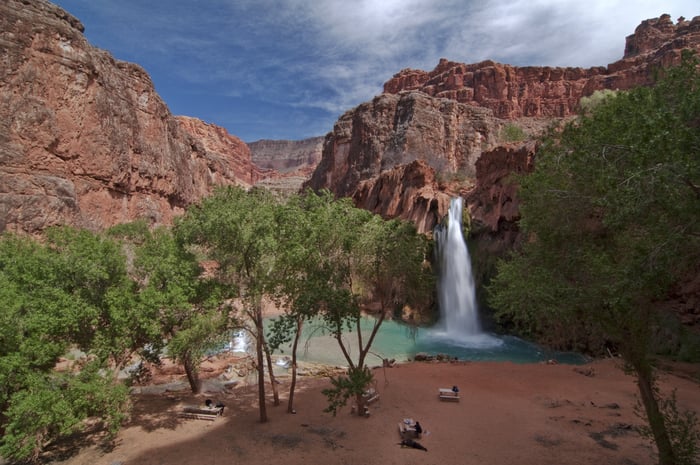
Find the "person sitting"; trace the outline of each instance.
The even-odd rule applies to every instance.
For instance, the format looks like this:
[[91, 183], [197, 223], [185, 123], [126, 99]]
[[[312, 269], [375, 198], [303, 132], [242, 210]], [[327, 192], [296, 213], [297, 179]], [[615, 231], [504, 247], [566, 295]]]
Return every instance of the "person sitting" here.
[[452, 390], [454, 393], [458, 393], [459, 391], [459, 390], [458, 386], [454, 385], [452, 388]]
[[420, 438], [423, 431], [423, 429], [419, 422], [417, 420], [414, 426], [414, 429], [416, 433], [416, 436]]
[[225, 404], [221, 401], [217, 401], [215, 405], [211, 399], [207, 399], [206, 398], [205, 403], [206, 408], [211, 409], [217, 409], [219, 412], [219, 414], [223, 414], [224, 408], [225, 408]]

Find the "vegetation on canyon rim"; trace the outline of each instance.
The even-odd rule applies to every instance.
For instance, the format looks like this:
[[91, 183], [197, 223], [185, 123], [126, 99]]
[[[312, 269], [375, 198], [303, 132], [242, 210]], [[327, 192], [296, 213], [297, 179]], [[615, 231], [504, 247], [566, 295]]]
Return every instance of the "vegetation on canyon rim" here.
[[[264, 358], [287, 337], [296, 345], [303, 321], [319, 314], [342, 346], [342, 332], [357, 324], [362, 301], [380, 302], [381, 312], [371, 337], [360, 342], [360, 359], [348, 358], [349, 374], [336, 378], [328, 392], [330, 412], [354, 396], [359, 403], [368, 379], [364, 360], [383, 317], [407, 304], [428, 306], [433, 292], [432, 272], [425, 263], [430, 244], [407, 223], [387, 221], [326, 194], [297, 196], [281, 201], [267, 191], [226, 188], [191, 209], [173, 227], [150, 230], [142, 223], [117, 226], [102, 234], [65, 228], [48, 230], [42, 242], [5, 234], [0, 241], [0, 440], [0, 455], [13, 459], [35, 458], [56, 439], [90, 427], [103, 427], [114, 434], [128, 414], [128, 393], [116, 375], [137, 355], [154, 361], [165, 347], [184, 367], [193, 392], [199, 389], [198, 367], [204, 353], [232, 329], [247, 326], [255, 337], [261, 421], [266, 421]], [[689, 431], [685, 444], [696, 444], [694, 417], [672, 416], [673, 402], [659, 401], [651, 355], [658, 314], [656, 302], [700, 257], [700, 159], [700, 79], [695, 61], [689, 59], [652, 88], [642, 88], [605, 98], [578, 120], [546, 138], [538, 152], [535, 172], [521, 179], [522, 226], [531, 239], [507, 261], [501, 263], [490, 290], [498, 315], [520, 331], [554, 345], [594, 350], [606, 346], [621, 353], [637, 377], [643, 406], [662, 464], [680, 463], [698, 450], [681, 451], [675, 431]], [[264, 295], [275, 299], [288, 310], [270, 335], [263, 333], [261, 303]], [[88, 355], [66, 364], [66, 354], [75, 347]], [[293, 382], [287, 408], [293, 408]], [[103, 425], [85, 421], [101, 417]]]
[[[560, 130], [551, 131], [537, 153], [534, 173], [521, 178], [521, 225], [529, 240], [507, 260], [501, 262], [490, 290], [492, 303], [498, 310], [497, 315], [515, 325], [521, 331], [547, 341], [550, 345], [598, 350], [606, 346], [619, 352], [637, 380], [640, 397], [662, 464], [689, 463], [697, 452], [697, 432], [692, 436], [693, 452], [682, 452], [681, 442], [660, 409], [653, 360], [655, 334], [662, 316], [658, 305], [674, 283], [696, 270], [700, 259], [700, 82], [697, 59], [685, 55], [682, 66], [667, 71], [657, 85], [607, 96], [585, 115]], [[687, 418], [691, 425], [695, 420], [693, 416]]]

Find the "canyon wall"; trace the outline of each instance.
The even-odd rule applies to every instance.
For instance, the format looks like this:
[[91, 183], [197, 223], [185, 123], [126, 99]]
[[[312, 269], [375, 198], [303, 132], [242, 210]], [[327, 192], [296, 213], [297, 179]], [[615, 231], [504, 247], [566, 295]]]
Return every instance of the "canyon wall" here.
[[190, 119], [176, 120], [156, 92], [147, 73], [137, 65], [116, 60], [107, 52], [91, 46], [84, 37], [82, 24], [68, 13], [44, 0], [4, 0], [0, 7], [0, 229], [36, 233], [51, 225], [66, 224], [92, 229], [99, 229], [138, 218], [145, 218], [154, 223], [167, 223], [188, 205], [211, 192], [213, 186], [225, 184], [251, 185], [258, 179], [247, 146], [223, 135], [220, 128], [212, 131], [230, 143], [225, 150], [211, 149], [210, 139], [195, 129], [203, 124]]
[[288, 140], [261, 140], [248, 143], [253, 163], [265, 172], [255, 185], [286, 194], [298, 193], [302, 188], [303, 183], [310, 177], [320, 161], [325, 137], [315, 137], [296, 141]]
[[[436, 99], [419, 92], [403, 92], [399, 94], [382, 94], [346, 113], [335, 123], [333, 130], [325, 139], [322, 160], [305, 186], [315, 190], [328, 189], [340, 197], [356, 197], [363, 207], [393, 217], [425, 217], [411, 212], [414, 204], [406, 198], [405, 186], [416, 186], [416, 170], [420, 166], [421, 177], [433, 183], [436, 173], [443, 173], [447, 176], [475, 177], [475, 162], [483, 150], [497, 146], [502, 122], [493, 116], [490, 110], [463, 104], [447, 99]], [[436, 221], [422, 221], [418, 228], [424, 232], [432, 229]], [[427, 198], [416, 199], [415, 207], [423, 210]], [[401, 205], [406, 211], [402, 212], [393, 207], [387, 209], [388, 204]], [[414, 165], [409, 169], [401, 167], [420, 160], [422, 165]], [[440, 215], [444, 213], [444, 201], [438, 201]], [[430, 187], [436, 194], [440, 190], [436, 184]], [[387, 198], [393, 191], [398, 198], [392, 200]], [[384, 187], [372, 186], [371, 182], [381, 182]], [[400, 172], [411, 179], [399, 178]], [[380, 202], [377, 196], [379, 191], [383, 192]], [[427, 175], [426, 170], [431, 170], [433, 174]]]
[[472, 64], [465, 64], [442, 59], [433, 71], [406, 69], [400, 71], [384, 84], [384, 92], [395, 94], [405, 91], [419, 91], [434, 97], [451, 99], [459, 102], [491, 109], [497, 118], [512, 119], [526, 116], [533, 117], [561, 118], [576, 114], [579, 99], [601, 89], [624, 90], [637, 86], [651, 84], [655, 69], [680, 63], [682, 49], [700, 49], [700, 16], [688, 21], [682, 18], [674, 25], [669, 15], [663, 15], [659, 18], [645, 20], [636, 28], [635, 33], [626, 38], [625, 52], [623, 58], [609, 65], [589, 68], [536, 66], [520, 67], [488, 61]]
[[[503, 234], [498, 242], [511, 243], [519, 216], [514, 187], [503, 182], [491, 184], [488, 176], [498, 175], [499, 179], [507, 179], [507, 169], [521, 169], [523, 154], [532, 155], [532, 145], [519, 146], [506, 136], [508, 129], [514, 128], [521, 132], [523, 140], [538, 134], [552, 122], [575, 115], [581, 98], [601, 89], [623, 89], [650, 84], [657, 69], [678, 63], [683, 49], [700, 50], [700, 16], [688, 21], [681, 17], [675, 25], [668, 15], [643, 21], [627, 39], [623, 58], [609, 65], [589, 68], [519, 67], [489, 61], [473, 64], [464, 64], [442, 59], [433, 71], [404, 69], [384, 84], [384, 93], [342, 115], [325, 141], [322, 159], [306, 186], [316, 189], [328, 188], [338, 196], [353, 197], [358, 205], [388, 217], [420, 218], [418, 226], [421, 231], [428, 232], [436, 220], [426, 220], [425, 192], [413, 202], [407, 200], [406, 186], [415, 186], [416, 165], [409, 169], [403, 166], [418, 160], [424, 161], [420, 174], [434, 192], [428, 211], [439, 220], [448, 211], [441, 195], [462, 195], [475, 201], [468, 203], [471, 215], [492, 234]], [[489, 191], [490, 201], [485, 198], [483, 188]], [[401, 179], [401, 172], [412, 179]], [[425, 170], [433, 170], [433, 175], [426, 175]]]
[[297, 141], [289, 140], [261, 140], [248, 143], [253, 163], [263, 170], [270, 170], [282, 174], [295, 173], [309, 177], [321, 159], [324, 137], [321, 136]]

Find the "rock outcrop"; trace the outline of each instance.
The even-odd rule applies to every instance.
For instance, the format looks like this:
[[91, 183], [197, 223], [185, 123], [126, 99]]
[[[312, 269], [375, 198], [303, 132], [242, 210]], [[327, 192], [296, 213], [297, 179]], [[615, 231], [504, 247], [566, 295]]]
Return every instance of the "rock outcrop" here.
[[265, 175], [266, 171], [261, 169], [253, 162], [251, 152], [247, 144], [237, 137], [228, 133], [226, 129], [199, 119], [185, 116], [175, 116], [176, 120], [185, 133], [190, 135], [197, 145], [197, 153], [205, 153], [205, 160], [209, 169], [211, 182], [215, 185], [222, 185], [229, 184], [233, 181], [244, 187], [250, 187]]
[[[524, 174], [532, 171], [536, 145], [533, 141], [525, 144], [500, 146], [493, 150], [483, 154], [476, 162], [476, 185], [467, 193], [466, 200], [473, 223], [477, 223], [491, 233], [495, 233], [503, 229], [505, 223], [514, 224], [520, 217], [517, 195], [517, 184], [512, 178], [512, 174]], [[514, 238], [508, 241], [512, 243]]]
[[283, 174], [295, 173], [301, 175], [310, 176], [321, 159], [324, 136], [295, 141], [289, 140], [261, 140], [248, 143], [253, 163], [263, 170], [270, 170]]
[[285, 140], [262, 140], [254, 142], [248, 144], [254, 164], [266, 171], [255, 185], [287, 194], [299, 192], [303, 184], [311, 175], [317, 166], [322, 156], [324, 137], [317, 137], [297, 141]]
[[675, 25], [667, 14], [661, 17], [644, 21], [637, 27], [634, 34], [627, 37], [624, 58], [609, 65], [589, 68], [535, 67], [519, 67], [488, 61], [472, 64], [464, 64], [441, 59], [435, 69], [429, 72], [412, 69], [403, 69], [384, 84], [384, 92], [395, 94], [405, 91], [419, 91], [434, 97], [451, 99], [459, 102], [491, 109], [498, 118], [513, 119], [525, 116], [534, 117], [565, 117], [575, 114], [580, 98], [601, 89], [622, 90], [651, 83], [654, 69], [679, 63], [682, 49], [700, 50], [700, 15], [689, 22], [682, 18]]
[[147, 73], [137, 65], [116, 60], [107, 52], [91, 46], [84, 37], [82, 24], [68, 13], [44, 0], [7, 0], [0, 3], [0, 206], [0, 229], [36, 233], [51, 225], [66, 224], [92, 229], [99, 229], [138, 218], [145, 218], [155, 223], [167, 223], [187, 206], [210, 193], [214, 185], [239, 183], [248, 185], [256, 181], [247, 148], [224, 135], [220, 128], [215, 131], [231, 150], [217, 150], [209, 139], [187, 133], [201, 124], [190, 120], [176, 120], [156, 92]]
[[412, 222], [419, 232], [425, 233], [433, 230], [449, 207], [451, 195], [441, 189], [435, 177], [435, 170], [424, 160], [416, 160], [383, 172], [378, 176], [369, 180], [362, 181], [353, 195], [354, 205], [381, 215], [386, 218], [397, 218]]
[[[599, 89], [624, 89], [651, 83], [656, 68], [678, 63], [683, 49], [700, 50], [700, 16], [688, 21], [681, 18], [675, 25], [667, 14], [659, 18], [643, 21], [627, 39], [624, 58], [610, 65], [590, 68], [518, 67], [487, 61], [474, 64], [463, 64], [442, 59], [433, 71], [402, 70], [385, 84], [383, 94], [342, 115], [325, 141], [322, 160], [306, 185], [314, 189], [328, 188], [338, 196], [354, 197], [357, 204], [388, 217], [419, 218], [420, 230], [426, 230], [432, 221], [425, 221], [423, 201], [407, 202], [405, 186], [415, 186], [415, 179], [401, 179], [399, 175], [416, 176], [416, 166], [410, 168], [403, 166], [420, 159], [437, 174], [438, 186], [435, 192], [459, 193], [460, 188], [448, 188], [448, 180], [462, 180], [462, 195], [469, 198], [470, 214], [491, 233], [509, 230], [498, 242], [509, 243], [514, 239], [513, 227], [519, 216], [514, 187], [503, 182], [509, 170], [525, 169], [530, 162], [533, 146], [516, 147], [503, 135], [510, 126], [522, 131], [524, 136], [535, 134], [552, 121], [575, 115], [581, 98]], [[435, 215], [442, 216], [448, 211], [441, 200], [429, 205], [436, 206]], [[420, 208], [415, 214], [398, 208], [414, 208]]]
[[[316, 190], [327, 188], [340, 197], [357, 197], [368, 206], [368, 193], [377, 189], [366, 185], [368, 181], [376, 178], [384, 173], [419, 160], [436, 172], [446, 176], [474, 177], [476, 160], [484, 149], [492, 148], [497, 145], [502, 121], [494, 118], [490, 110], [462, 104], [448, 99], [436, 99], [419, 92], [404, 92], [398, 95], [384, 94], [342, 115], [325, 141], [322, 159], [306, 186]], [[415, 169], [402, 169], [386, 175], [383, 181], [385, 194], [392, 191], [386, 184], [390, 178], [398, 182], [397, 173], [415, 176]], [[404, 200], [389, 201], [384, 197], [378, 210], [387, 212], [386, 205], [408, 205]], [[399, 182], [393, 189], [399, 196], [402, 191], [401, 185], [415, 185], [415, 179]], [[361, 185], [365, 193], [356, 194]], [[412, 213], [406, 212], [406, 217], [411, 217]]]

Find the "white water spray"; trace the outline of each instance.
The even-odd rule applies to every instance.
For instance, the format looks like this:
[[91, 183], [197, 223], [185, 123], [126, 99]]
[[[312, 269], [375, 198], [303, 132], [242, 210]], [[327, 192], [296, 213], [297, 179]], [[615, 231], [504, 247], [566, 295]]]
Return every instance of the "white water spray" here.
[[439, 266], [438, 295], [441, 317], [435, 332], [434, 336], [450, 340], [460, 345], [477, 346], [492, 346], [501, 344], [500, 340], [482, 332], [481, 326], [479, 321], [474, 282], [469, 254], [462, 232], [462, 198], [458, 197], [451, 200], [447, 228], [439, 224], [434, 230], [437, 258]]

